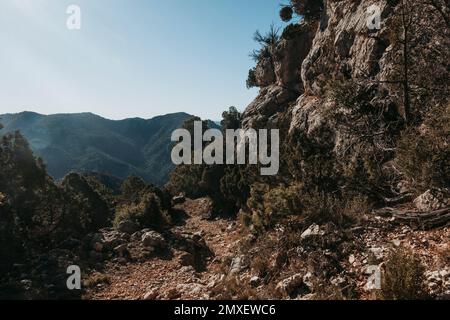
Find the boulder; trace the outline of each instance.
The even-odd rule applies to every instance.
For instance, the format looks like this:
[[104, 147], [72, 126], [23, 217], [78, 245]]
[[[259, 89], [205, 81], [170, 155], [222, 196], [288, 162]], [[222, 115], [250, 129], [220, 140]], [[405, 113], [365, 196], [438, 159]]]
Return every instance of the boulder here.
[[114, 230], [107, 230], [109, 231], [104, 231], [103, 236], [103, 243], [106, 248], [110, 250], [112, 250], [116, 247], [126, 242], [123, 238], [120, 233]]
[[176, 205], [184, 203], [186, 200], [185, 196], [181, 194], [181, 195], [176, 196], [172, 198], [172, 201], [173, 205]]
[[156, 289], [151, 289], [144, 295], [143, 299], [146, 300], [155, 300], [158, 296], [158, 290]]
[[125, 221], [121, 221], [118, 226], [118, 231], [122, 233], [130, 234], [130, 235], [134, 233], [139, 229], [138, 225], [134, 222], [130, 220], [123, 220]]
[[238, 274], [239, 273], [248, 267], [248, 264], [246, 260], [245, 256], [241, 255], [242, 256], [237, 256], [233, 258], [231, 263], [230, 268], [229, 274], [232, 275]]
[[160, 248], [164, 248], [168, 245], [167, 244], [165, 240], [162, 236], [162, 235], [157, 232], [153, 231], [149, 231], [145, 233], [142, 236], [141, 241], [142, 239], [142, 244], [146, 247]]
[[280, 294], [284, 296], [286, 296], [295, 297], [299, 295], [303, 295], [309, 293], [309, 289], [308, 288], [305, 284], [303, 278], [304, 280], [304, 275], [302, 274], [296, 274], [279, 282], [276, 287], [276, 291]]
[[250, 285], [254, 288], [259, 286], [261, 282], [261, 280], [258, 276], [254, 276], [252, 277], [251, 277], [250, 281]]
[[184, 266], [179, 270], [181, 274], [188, 274], [195, 273], [196, 271], [193, 266], [189, 265], [190, 266]]
[[382, 261], [384, 258], [387, 252], [387, 251], [385, 248], [381, 247], [373, 247], [368, 249], [370, 250], [369, 251], [377, 261]]
[[172, 288], [168, 290], [165, 296], [166, 299], [169, 300], [173, 300], [177, 299], [181, 297], [181, 293], [179, 292], [177, 288]]
[[302, 233], [301, 238], [303, 240], [315, 236], [323, 236], [325, 233], [318, 224], [313, 224], [306, 230]]
[[314, 286], [314, 278], [312, 273], [310, 272], [309, 272], [303, 276], [303, 282], [311, 291]]
[[138, 231], [134, 233], [130, 236], [130, 242], [135, 242], [140, 241], [142, 237], [142, 232], [140, 231]]
[[351, 254], [348, 259], [348, 263], [349, 261], [350, 265], [353, 265], [355, 263], [356, 259], [355, 255], [353, 254]]
[[446, 208], [446, 207], [450, 206], [450, 190], [446, 189], [439, 189], [435, 188], [437, 189], [432, 189], [428, 190], [413, 201], [417, 209], [424, 212], [430, 211], [434, 211]]
[[125, 244], [122, 244], [114, 248], [114, 252], [120, 257], [129, 257], [130, 255], [128, 248], [129, 247]]

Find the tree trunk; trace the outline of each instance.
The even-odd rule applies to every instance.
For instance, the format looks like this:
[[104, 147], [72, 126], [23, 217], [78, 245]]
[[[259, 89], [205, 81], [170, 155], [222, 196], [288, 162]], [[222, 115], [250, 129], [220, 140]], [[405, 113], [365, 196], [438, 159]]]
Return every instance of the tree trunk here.
[[402, 1], [402, 21], [404, 34], [403, 45], [403, 82], [404, 104], [404, 113], [405, 121], [408, 126], [411, 120], [411, 104], [409, 91], [409, 49], [408, 45], [409, 37], [409, 28], [410, 28], [408, 19], [406, 9], [405, 1]]

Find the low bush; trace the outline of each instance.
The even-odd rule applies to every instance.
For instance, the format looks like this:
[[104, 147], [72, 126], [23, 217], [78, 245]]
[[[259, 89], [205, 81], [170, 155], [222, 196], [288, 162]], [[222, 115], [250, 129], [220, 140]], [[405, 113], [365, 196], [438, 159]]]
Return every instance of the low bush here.
[[144, 194], [138, 203], [123, 204], [117, 208], [114, 221], [114, 227], [118, 227], [120, 223], [125, 220], [130, 220], [138, 224], [143, 228], [153, 228], [158, 229], [170, 223], [170, 219], [167, 212], [161, 206], [160, 199], [153, 193]]
[[337, 225], [360, 223], [362, 215], [369, 212], [372, 206], [370, 202], [366, 196], [360, 194], [352, 193], [343, 195], [316, 189], [307, 189], [301, 184], [296, 184], [289, 186], [281, 186], [270, 189], [267, 185], [261, 184], [254, 184], [251, 190], [251, 196], [246, 204], [253, 214], [250, 220], [246, 214], [245, 219], [246, 223], [252, 225], [256, 232], [263, 231], [284, 217], [295, 216], [299, 217], [308, 223], [314, 223], [321, 224], [332, 222]]
[[385, 271], [382, 279], [381, 298], [388, 300], [411, 300], [424, 299], [427, 297], [427, 293], [425, 285], [425, 277], [424, 273], [425, 269], [418, 257], [403, 247], [390, 250], [385, 267]]
[[445, 107], [436, 108], [421, 127], [417, 128], [413, 127], [405, 130], [398, 144], [395, 161], [403, 175], [409, 182], [412, 188], [419, 193], [423, 192], [433, 187], [450, 187], [450, 104]]
[[256, 76], [256, 72], [255, 68], [253, 68], [249, 70], [248, 76], [246, 82], [247, 89], [252, 89], [250, 88], [258, 87], [258, 84]]
[[280, 216], [295, 215], [301, 215], [303, 205], [300, 197], [302, 190], [302, 186], [296, 184], [294, 185], [285, 187], [283, 186], [271, 189], [264, 195], [264, 210], [267, 214], [271, 214]]
[[170, 224], [171, 222], [170, 216], [171, 206], [171, 201], [169, 192], [147, 184], [142, 179], [135, 177], [130, 177], [122, 184], [122, 192], [119, 203], [117, 206], [113, 225], [117, 228], [122, 220], [130, 220], [138, 224], [143, 228], [154, 228], [158, 229]]
[[61, 187], [65, 194], [68, 198], [67, 202], [73, 212], [78, 212], [78, 214], [74, 216], [74, 225], [81, 234], [85, 234], [90, 232], [94, 232], [100, 229], [111, 225], [111, 221], [113, 216], [113, 207], [105, 199], [96, 188], [96, 185], [90, 184], [86, 178], [77, 173], [70, 173], [65, 177], [61, 183]]

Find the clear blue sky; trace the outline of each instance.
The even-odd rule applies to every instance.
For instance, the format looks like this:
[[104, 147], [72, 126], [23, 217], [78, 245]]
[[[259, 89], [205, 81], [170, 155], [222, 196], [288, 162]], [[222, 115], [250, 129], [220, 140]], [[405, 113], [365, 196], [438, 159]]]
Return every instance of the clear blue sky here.
[[[150, 118], [156, 115], [182, 111], [216, 120], [227, 106], [234, 105], [243, 110], [257, 94], [257, 90], [247, 90], [244, 84], [249, 70], [253, 63], [247, 54], [256, 46], [251, 38], [256, 29], [266, 31], [272, 22], [282, 25], [278, 15], [280, 1], [275, 0], [28, 0], [0, 0], [0, 113], [12, 113], [27, 110], [46, 114], [82, 112], [92, 112], [108, 118], [119, 119], [130, 117]], [[82, 11], [82, 30], [70, 32], [66, 27], [66, 9], [69, 4], [78, 4]]]

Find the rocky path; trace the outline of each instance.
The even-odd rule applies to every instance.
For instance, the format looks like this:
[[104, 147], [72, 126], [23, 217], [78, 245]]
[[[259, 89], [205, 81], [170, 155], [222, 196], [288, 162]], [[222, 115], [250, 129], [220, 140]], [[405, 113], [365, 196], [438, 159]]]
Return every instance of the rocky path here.
[[[210, 205], [207, 199], [188, 200], [176, 207], [182, 213], [182, 219], [164, 236], [170, 250], [168, 255], [154, 254], [148, 256], [142, 255], [143, 246], [140, 240], [130, 241], [126, 244], [133, 259], [123, 260], [112, 258], [105, 263], [101, 273], [95, 273], [87, 276], [98, 280], [87, 287], [84, 299], [157, 300], [185, 299], [190, 300], [204, 299], [252, 297], [263, 298], [291, 298], [314, 299], [316, 294], [295, 295], [297, 288], [307, 285], [310, 292], [316, 292], [315, 284], [309, 278], [322, 272], [321, 268], [336, 269], [336, 273], [327, 281], [335, 287], [353, 288], [360, 299], [375, 299], [373, 290], [367, 287], [369, 279], [366, 268], [370, 265], [383, 265], [390, 248], [403, 246], [418, 254], [426, 269], [427, 284], [432, 294], [441, 297], [450, 297], [450, 263], [449, 259], [450, 231], [449, 227], [426, 231], [418, 231], [404, 225], [392, 225], [392, 217], [382, 217], [371, 214], [365, 215], [363, 226], [352, 229], [350, 238], [340, 230], [327, 225], [319, 226], [313, 225], [300, 235], [301, 241], [294, 250], [287, 251], [289, 264], [278, 263], [279, 250], [263, 251], [266, 245], [271, 244], [270, 239], [279, 244], [284, 229], [270, 231], [253, 244], [251, 248], [245, 245], [245, 240], [250, 238], [246, 229], [242, 229], [235, 221], [205, 219], [208, 213]], [[203, 268], [200, 269], [188, 259], [192, 250], [184, 239], [197, 239], [198, 243], [205, 244], [213, 254], [202, 258]], [[262, 256], [273, 276], [270, 282], [265, 284], [248, 262]], [[233, 289], [232, 279], [237, 279], [242, 286], [238, 291], [239, 295], [220, 295]], [[328, 249], [338, 246], [347, 252], [332, 252]], [[316, 244], [313, 240], [315, 234], [321, 239]], [[242, 267], [234, 268], [237, 260]], [[182, 239], [181, 244], [173, 239]], [[318, 271], [315, 266], [321, 266]]]
[[129, 262], [125, 264], [120, 264], [116, 262], [107, 262], [102, 274], [98, 276], [107, 280], [88, 290], [85, 296], [86, 299], [177, 299], [209, 299], [208, 293], [218, 280], [220, 276], [221, 262], [231, 252], [233, 247], [242, 235], [241, 231], [234, 222], [223, 220], [205, 220], [204, 216], [208, 209], [207, 199], [189, 200], [179, 206], [187, 215], [184, 225], [175, 227], [174, 232], [191, 234], [200, 233], [208, 246], [215, 255], [207, 259], [205, 271], [197, 273], [192, 266], [184, 266], [180, 261], [185, 252], [172, 249], [173, 255], [169, 258], [154, 257], [142, 262]]

